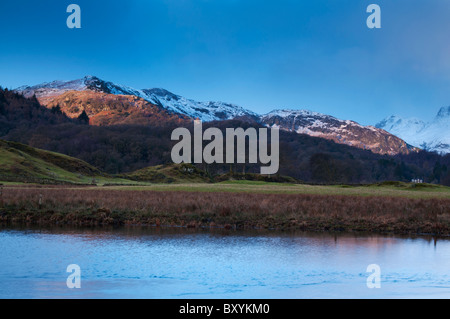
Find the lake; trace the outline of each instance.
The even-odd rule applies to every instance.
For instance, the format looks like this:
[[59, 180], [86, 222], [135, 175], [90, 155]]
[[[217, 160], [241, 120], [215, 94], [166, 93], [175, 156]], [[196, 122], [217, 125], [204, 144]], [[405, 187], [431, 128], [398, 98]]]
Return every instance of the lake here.
[[[11, 228], [4, 226], [0, 228], [0, 298], [180, 298], [185, 299], [232, 298], [239, 299], [270, 298], [296, 299], [311, 298], [450, 298], [450, 240], [421, 237], [414, 238], [379, 235], [260, 231], [195, 230], [182, 228], [119, 227], [89, 228], [54, 227], [50, 228]], [[73, 263], [80, 267], [81, 288], [68, 288], [66, 281], [70, 274], [66, 267]], [[373, 273], [366, 270], [371, 263], [379, 266], [380, 288], [368, 288], [367, 280]]]

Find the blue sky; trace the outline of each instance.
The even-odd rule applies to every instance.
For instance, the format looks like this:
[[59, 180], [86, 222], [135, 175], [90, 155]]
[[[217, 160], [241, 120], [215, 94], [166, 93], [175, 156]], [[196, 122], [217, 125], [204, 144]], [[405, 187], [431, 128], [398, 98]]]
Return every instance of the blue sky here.
[[[308, 109], [367, 124], [374, 124], [386, 116], [393, 114], [431, 119], [440, 107], [450, 105], [450, 2], [446, 0], [370, 0], [316, 0], [312, 1], [292, 0], [265, 1], [243, 0], [134, 0], [128, 1], [42, 0], [38, 1], [3, 1], [0, 5], [0, 86], [12, 88], [55, 80], [70, 80], [89, 75], [95, 75], [105, 80], [138, 88], [161, 87], [180, 95], [201, 101], [213, 100], [235, 103], [259, 113], [266, 113], [275, 108]], [[382, 29], [368, 29], [366, 7], [374, 2], [381, 7]], [[81, 29], [68, 29], [66, 8], [73, 2], [81, 7]]]

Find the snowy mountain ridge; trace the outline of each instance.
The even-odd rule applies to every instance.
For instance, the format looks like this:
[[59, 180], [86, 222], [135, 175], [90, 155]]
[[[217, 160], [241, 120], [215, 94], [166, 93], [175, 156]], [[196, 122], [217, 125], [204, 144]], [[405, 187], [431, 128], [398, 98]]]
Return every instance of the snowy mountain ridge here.
[[371, 126], [363, 126], [351, 120], [341, 120], [329, 115], [324, 114], [307, 110], [296, 110], [282, 109], [280, 110], [274, 110], [260, 117], [262, 123], [270, 127], [278, 127], [282, 129], [298, 133], [332, 140], [337, 143], [370, 150], [377, 153], [394, 155], [400, 153], [407, 153], [418, 150], [411, 147], [397, 137], [381, 129]]
[[446, 107], [442, 107], [432, 121], [426, 122], [416, 118], [405, 118], [393, 115], [384, 119], [375, 125], [377, 126], [375, 127], [383, 129], [403, 139], [409, 144], [423, 149], [429, 151], [433, 151], [442, 154], [450, 153], [450, 106]]
[[197, 118], [205, 122], [217, 120], [217, 121], [238, 118], [249, 118], [268, 127], [277, 127], [284, 130], [332, 140], [338, 143], [369, 150], [376, 153], [392, 155], [402, 153], [407, 153], [418, 150], [403, 142], [404, 141], [382, 129], [371, 126], [363, 126], [353, 121], [347, 120], [341, 120], [331, 116], [307, 110], [300, 110], [280, 109], [261, 115], [236, 105], [222, 102], [200, 102], [174, 94], [162, 88], [142, 89], [136, 89], [126, 86], [104, 81], [94, 76], [87, 76], [81, 79], [70, 81], [55, 81], [32, 86], [23, 86], [14, 90], [28, 97], [35, 95], [43, 105], [51, 105], [55, 98], [69, 91], [87, 91], [118, 95], [136, 96], [172, 113], [183, 114], [191, 118]]
[[241, 107], [233, 104], [221, 102], [199, 102], [176, 95], [164, 89], [159, 88], [145, 89], [136, 89], [126, 86], [104, 81], [94, 76], [87, 76], [81, 79], [70, 81], [56, 81], [44, 83], [34, 86], [23, 86], [14, 90], [21, 93], [26, 97], [30, 97], [34, 95], [38, 98], [46, 98], [59, 95], [72, 90], [79, 91], [88, 90], [117, 95], [134, 95], [170, 111], [187, 115], [193, 118], [198, 118], [203, 121], [223, 120], [230, 119], [241, 116], [258, 116], [257, 114]]

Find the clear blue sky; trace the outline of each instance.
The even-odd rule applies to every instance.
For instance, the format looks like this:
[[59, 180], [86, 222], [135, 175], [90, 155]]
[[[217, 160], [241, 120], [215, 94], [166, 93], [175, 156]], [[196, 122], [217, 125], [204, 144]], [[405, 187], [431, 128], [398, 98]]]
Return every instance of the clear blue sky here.
[[[1, 1], [0, 8], [0, 85], [11, 88], [55, 80], [70, 80], [93, 74], [105, 80], [138, 88], [161, 87], [180, 95], [201, 101], [214, 100], [235, 103], [259, 113], [265, 113], [275, 108], [308, 109], [367, 124], [374, 124], [383, 117], [393, 114], [431, 119], [440, 107], [450, 104], [450, 1], [446, 0], [326, 0], [281, 0], [273, 1], [235, 0], [147, 0], [115, 1], [57, 0], [23, 1]], [[366, 7], [372, 3], [380, 4], [382, 29], [371, 30], [366, 27]], [[68, 29], [66, 8], [71, 2], [80, 5], [82, 29]]]

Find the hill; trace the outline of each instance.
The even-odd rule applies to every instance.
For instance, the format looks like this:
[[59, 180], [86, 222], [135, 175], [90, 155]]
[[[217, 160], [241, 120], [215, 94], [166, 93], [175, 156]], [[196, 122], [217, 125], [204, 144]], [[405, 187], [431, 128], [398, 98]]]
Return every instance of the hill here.
[[85, 162], [65, 155], [38, 149], [19, 143], [0, 140], [0, 180], [5, 181], [43, 183], [90, 183], [94, 178], [107, 176], [99, 170]]
[[[239, 179], [244, 180], [261, 179], [261, 175], [249, 174], [221, 175], [214, 179], [204, 171], [190, 164], [181, 164], [159, 165], [144, 168], [130, 173], [115, 175], [108, 175], [84, 161], [68, 156], [31, 147], [20, 143], [0, 140], [0, 181], [48, 184], [90, 184], [100, 182], [110, 185], [127, 184], [136, 184], [135, 182], [154, 183], [204, 183]], [[285, 181], [279, 178], [273, 181]], [[291, 182], [296, 182], [292, 179], [285, 179]]]
[[165, 183], [201, 183], [212, 181], [204, 171], [189, 164], [160, 165], [149, 167], [126, 174], [112, 175], [106, 174], [89, 164], [81, 160], [66, 155], [34, 148], [20, 143], [8, 141], [0, 140], [0, 181], [32, 183], [49, 184], [90, 184], [100, 182], [104, 184], [140, 184], [138, 182]]
[[211, 179], [205, 171], [199, 169], [193, 165], [189, 164], [173, 164], [169, 165], [159, 165], [145, 168], [126, 174], [121, 174], [118, 176], [135, 181], [140, 181], [156, 183], [202, 183], [212, 181]]

